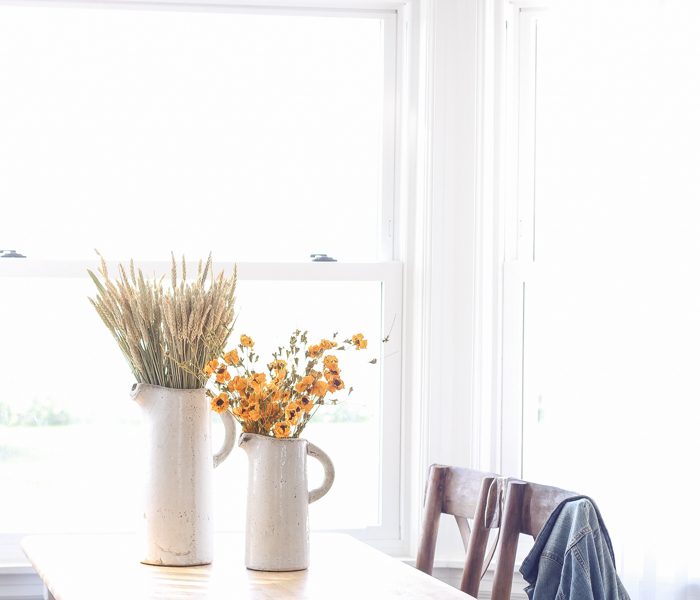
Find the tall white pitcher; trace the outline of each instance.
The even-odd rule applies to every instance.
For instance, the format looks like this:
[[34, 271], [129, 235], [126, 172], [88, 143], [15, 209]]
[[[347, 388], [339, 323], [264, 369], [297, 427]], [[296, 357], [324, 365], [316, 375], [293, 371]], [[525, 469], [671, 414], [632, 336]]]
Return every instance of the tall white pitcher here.
[[[238, 443], [247, 453], [249, 458], [245, 562], [249, 569], [268, 571], [289, 571], [307, 569], [309, 562], [309, 541], [308, 504], [318, 500], [329, 491], [333, 483], [335, 474], [333, 465], [329, 457], [317, 447], [303, 439], [284, 439], [243, 432]], [[319, 459], [324, 469], [324, 483], [318, 488], [309, 492], [306, 467], [306, 455]]]
[[145, 525], [145, 555], [142, 562], [157, 565], [182, 566], [207, 564], [212, 561], [213, 551], [212, 481], [213, 469], [225, 459], [233, 448], [235, 439], [235, 424], [230, 412], [220, 413], [225, 429], [225, 439], [220, 451], [212, 456], [211, 441], [211, 410], [204, 389], [173, 389], [147, 384], [135, 384], [132, 389], [132, 397], [142, 408], [147, 431], [147, 470], [144, 513]]

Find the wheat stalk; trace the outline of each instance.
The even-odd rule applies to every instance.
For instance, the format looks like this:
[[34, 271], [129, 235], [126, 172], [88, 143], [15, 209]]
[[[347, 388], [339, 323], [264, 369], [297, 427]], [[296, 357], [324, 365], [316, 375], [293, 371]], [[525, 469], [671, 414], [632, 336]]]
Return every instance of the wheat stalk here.
[[215, 277], [211, 254], [204, 265], [200, 261], [196, 277], [188, 283], [184, 256], [180, 274], [173, 255], [169, 287], [164, 286], [163, 279], [146, 279], [140, 269], [136, 270], [132, 260], [127, 270], [120, 264], [116, 279], [111, 279], [104, 259], [99, 253], [100, 263], [96, 275], [92, 270], [88, 272], [97, 289], [96, 296], [89, 299], [99, 316], [114, 338], [126, 358], [137, 381], [178, 389], [189, 389], [202, 387], [206, 378], [202, 371], [208, 361], [222, 354], [234, 321], [234, 307], [237, 272], [235, 268], [231, 277], [225, 277], [223, 271]]

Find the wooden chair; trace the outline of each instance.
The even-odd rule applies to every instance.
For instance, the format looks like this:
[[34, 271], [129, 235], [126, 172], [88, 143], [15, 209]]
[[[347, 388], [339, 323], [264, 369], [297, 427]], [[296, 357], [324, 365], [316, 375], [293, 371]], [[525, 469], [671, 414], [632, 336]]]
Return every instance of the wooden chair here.
[[[449, 514], [455, 517], [466, 551], [465, 564], [460, 586], [461, 590], [475, 597], [478, 595], [480, 580], [485, 569], [484, 560], [489, 537], [489, 531], [500, 517], [500, 490], [498, 475], [469, 469], [439, 465], [432, 465], [429, 472], [425, 497], [422, 533], [417, 556], [416, 567], [427, 574], [432, 574], [439, 523], [441, 514]], [[473, 519], [471, 528], [467, 519]]]
[[500, 548], [494, 577], [491, 600], [509, 600], [512, 586], [517, 548], [520, 533], [536, 537], [555, 508], [564, 500], [579, 494], [558, 488], [517, 480], [510, 480], [507, 487], [500, 531]]

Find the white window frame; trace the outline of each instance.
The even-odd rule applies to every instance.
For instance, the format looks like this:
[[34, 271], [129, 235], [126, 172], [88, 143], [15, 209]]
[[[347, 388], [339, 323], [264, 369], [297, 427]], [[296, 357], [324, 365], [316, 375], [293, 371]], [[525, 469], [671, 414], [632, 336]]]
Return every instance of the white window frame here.
[[505, 165], [503, 207], [503, 249], [502, 310], [501, 435], [500, 448], [501, 470], [506, 475], [523, 477], [525, 403], [526, 380], [532, 373], [527, 364], [526, 347], [530, 333], [526, 326], [526, 317], [528, 292], [536, 282], [536, 153], [537, 31], [538, 21], [547, 11], [547, 0], [512, 0], [506, 9], [505, 74], [503, 161]]
[[[381, 373], [382, 411], [380, 416], [381, 440], [380, 525], [358, 530], [342, 530], [396, 556], [405, 552], [405, 501], [403, 492], [405, 465], [402, 451], [403, 411], [402, 405], [403, 339], [403, 264], [395, 260], [402, 255], [402, 246], [397, 231], [397, 218], [406, 208], [399, 210], [399, 189], [407, 196], [413, 189], [402, 166], [405, 162], [404, 155], [413, 150], [413, 142], [402, 137], [407, 128], [408, 119], [402, 109], [403, 101], [407, 94], [410, 46], [408, 39], [411, 16], [415, 11], [414, 0], [209, 0], [205, 3], [188, 0], [27, 0], [26, 4], [49, 7], [78, 6], [137, 9], [225, 11], [283, 15], [381, 18], [385, 31], [385, 89], [381, 205], [377, 230], [379, 236], [380, 260], [376, 262], [350, 263], [318, 263], [252, 262], [238, 263], [239, 280], [278, 281], [376, 281], [382, 285], [382, 329], [385, 336], [391, 331], [388, 342], [383, 345]], [[30, 259], [0, 259], [0, 286], [6, 277], [85, 277], [86, 268], [94, 268], [94, 262]], [[0, 533], [0, 575], [25, 574], [23, 557], [15, 555], [20, 536]], [[169, 273], [169, 264], [134, 259], [149, 272]], [[218, 262], [216, 266], [230, 271], [234, 264]], [[0, 0], [0, 4], [11, 4], [12, 0]], [[0, 599], [4, 596], [0, 580]]]
[[523, 441], [525, 306], [528, 286], [533, 284], [534, 250], [535, 118], [536, 66], [535, 61], [537, 20], [547, 12], [548, 0], [481, 0], [479, 99], [478, 171], [476, 200], [477, 270], [475, 318], [479, 325], [475, 333], [476, 356], [474, 378], [475, 409], [472, 430], [474, 466], [516, 477], [522, 477]]

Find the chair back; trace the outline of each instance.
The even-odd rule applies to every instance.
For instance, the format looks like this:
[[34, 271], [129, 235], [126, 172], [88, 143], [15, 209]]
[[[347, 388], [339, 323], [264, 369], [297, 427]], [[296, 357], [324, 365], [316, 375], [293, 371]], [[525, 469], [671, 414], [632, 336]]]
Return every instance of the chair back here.
[[[492, 473], [469, 469], [442, 465], [431, 465], [426, 486], [422, 534], [417, 556], [416, 567], [427, 574], [432, 574], [440, 517], [442, 513], [454, 516], [461, 535], [466, 553], [465, 564], [460, 586], [461, 590], [475, 597], [478, 595], [480, 581], [485, 568], [484, 562], [489, 536], [489, 531], [500, 517], [500, 489], [498, 476]], [[468, 519], [472, 520], [471, 527]]]
[[500, 548], [494, 577], [491, 600], [509, 600], [512, 586], [517, 549], [520, 533], [536, 537], [552, 513], [562, 501], [579, 494], [559, 488], [516, 480], [508, 481], [500, 533]]

